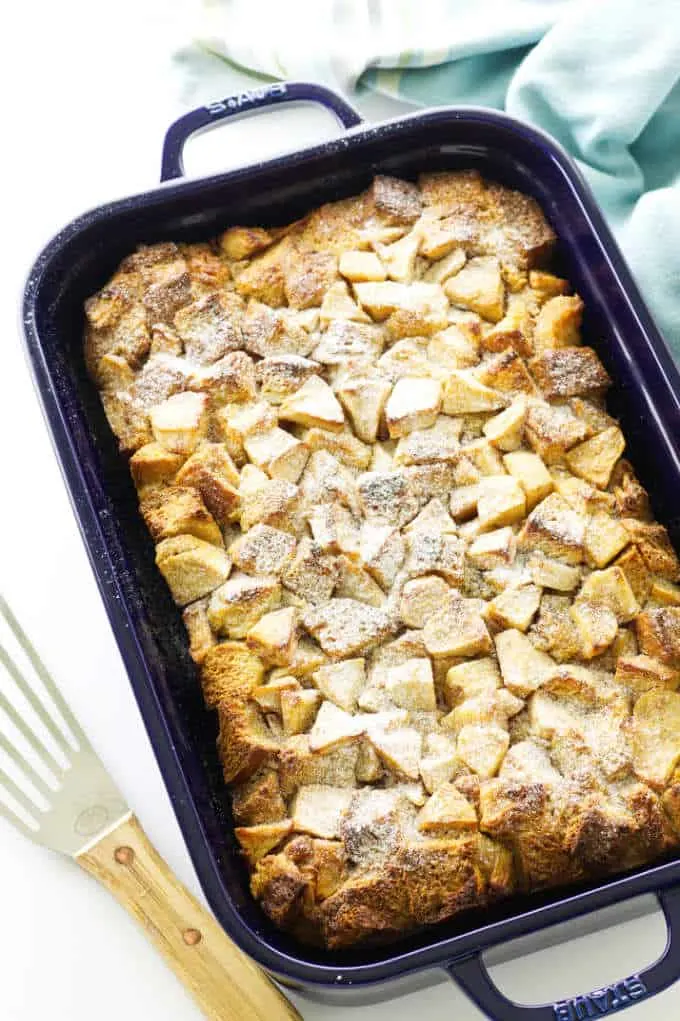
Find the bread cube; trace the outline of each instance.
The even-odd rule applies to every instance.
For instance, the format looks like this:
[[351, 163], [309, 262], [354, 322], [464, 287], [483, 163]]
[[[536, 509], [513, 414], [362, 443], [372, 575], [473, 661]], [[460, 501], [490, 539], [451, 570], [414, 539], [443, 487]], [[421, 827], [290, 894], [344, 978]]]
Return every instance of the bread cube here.
[[425, 429], [434, 425], [441, 405], [441, 385], [438, 380], [421, 378], [402, 377], [395, 385], [385, 407], [385, 419], [389, 433], [392, 438], [398, 438], [419, 429]]
[[404, 664], [388, 669], [385, 686], [390, 697], [397, 706], [409, 710], [415, 711], [419, 710], [432, 711], [436, 710], [436, 701], [432, 669], [429, 659], [425, 658], [407, 660]]
[[189, 650], [192, 658], [198, 665], [202, 662], [208, 650], [217, 643], [211, 629], [207, 615], [208, 599], [202, 598], [197, 601], [186, 606], [182, 614], [183, 621], [189, 638], [190, 645]]
[[539, 304], [542, 304], [550, 298], [560, 295], [568, 294], [570, 287], [569, 282], [545, 271], [537, 270], [531, 270], [529, 273], [529, 284]]
[[327, 326], [331, 320], [350, 320], [348, 321], [371, 323], [370, 317], [359, 306], [351, 296], [347, 283], [343, 280], [338, 280], [327, 289], [323, 297], [319, 312], [319, 320], [322, 327]]
[[250, 696], [260, 707], [266, 713], [275, 713], [280, 715], [282, 711], [282, 696], [286, 692], [303, 690], [298, 680], [290, 674], [284, 673], [280, 676], [271, 676], [266, 684], [258, 685], [251, 690]]
[[527, 409], [526, 399], [519, 397], [511, 405], [497, 415], [486, 421], [483, 427], [483, 431], [489, 442], [502, 451], [512, 451], [521, 446]]
[[294, 830], [327, 839], [333, 839], [339, 837], [341, 821], [348, 810], [354, 792], [350, 789], [321, 784], [311, 784], [299, 787], [291, 808]]
[[537, 689], [555, 668], [555, 663], [550, 656], [536, 648], [523, 633], [515, 629], [510, 629], [495, 635], [495, 643], [499, 664], [505, 686], [512, 694], [521, 698], [527, 696]]
[[655, 689], [676, 690], [680, 684], [680, 672], [654, 658], [642, 654], [638, 655], [622, 655], [617, 658], [615, 678], [616, 682], [624, 685], [639, 694]]
[[545, 397], [549, 399], [591, 395], [603, 391], [610, 385], [611, 381], [595, 351], [590, 347], [569, 346], [545, 350], [530, 360], [529, 368]]
[[281, 721], [283, 725], [284, 733], [287, 737], [293, 734], [303, 734], [311, 727], [321, 702], [321, 693], [309, 688], [289, 689], [281, 692]]
[[501, 685], [501, 679], [497, 663], [491, 658], [482, 658], [454, 665], [448, 669], [444, 684], [444, 694], [448, 705], [453, 708], [459, 703], [481, 696], [490, 696]]
[[381, 262], [387, 270], [388, 277], [392, 280], [400, 282], [410, 282], [414, 277], [415, 264], [421, 240], [418, 230], [413, 230], [398, 240], [386, 245], [380, 244], [377, 247]]
[[226, 257], [233, 261], [245, 260], [262, 251], [273, 243], [274, 237], [267, 231], [262, 228], [254, 227], [240, 227], [236, 226], [228, 229], [221, 235], [219, 241], [221, 250]]
[[479, 363], [479, 345], [478, 340], [471, 337], [462, 330], [459, 325], [451, 324], [446, 328], [436, 333], [428, 343], [427, 354], [430, 361], [443, 369], [463, 369], [475, 366]]
[[625, 623], [637, 615], [639, 608], [633, 592], [623, 570], [618, 565], [606, 569], [594, 571], [585, 579], [578, 596], [579, 600], [583, 599], [594, 604], [605, 606], [613, 612], [619, 623]]
[[601, 489], [605, 489], [608, 485], [615, 465], [625, 447], [625, 440], [619, 428], [612, 426], [576, 447], [567, 453], [566, 458], [568, 465], [575, 474]]
[[361, 508], [369, 523], [388, 524], [399, 527], [407, 523], [414, 518], [420, 508], [420, 502], [410, 483], [408, 469], [385, 472], [365, 472], [358, 477], [358, 486]]
[[416, 819], [416, 826], [422, 832], [429, 835], [445, 832], [451, 829], [462, 830], [476, 830], [478, 826], [477, 815], [473, 806], [456, 787], [453, 783], [444, 783], [436, 789], [420, 811]]
[[329, 599], [338, 579], [338, 567], [334, 557], [324, 552], [318, 544], [306, 537], [299, 542], [293, 559], [286, 564], [282, 577], [284, 586], [310, 603], [322, 603]]
[[545, 461], [550, 464], [562, 461], [566, 452], [585, 439], [590, 431], [586, 423], [565, 406], [556, 406], [535, 402], [529, 407], [526, 417], [526, 437], [533, 450]]
[[322, 364], [332, 366], [344, 366], [353, 360], [374, 363], [381, 356], [384, 346], [384, 330], [376, 325], [337, 319], [330, 322], [325, 332], [321, 334], [319, 343], [312, 352], [312, 358]]
[[637, 776], [656, 790], [661, 790], [668, 781], [680, 758], [680, 694], [673, 691], [656, 689], [644, 693], [639, 697], [634, 707], [631, 731], [631, 742], [634, 768]]
[[339, 744], [356, 740], [364, 731], [364, 727], [361, 717], [352, 715], [330, 701], [323, 701], [317, 715], [309, 735], [309, 746], [312, 752], [325, 752]]
[[356, 768], [356, 779], [360, 783], [372, 784], [379, 780], [383, 775], [384, 770], [379, 757], [372, 744], [367, 739], [363, 739], [360, 745]]
[[427, 357], [424, 339], [417, 337], [413, 338], [407, 337], [396, 342], [381, 356], [377, 363], [377, 369], [394, 383], [404, 377], [431, 379], [442, 375], [442, 371], [436, 366], [431, 363]]
[[312, 360], [296, 355], [281, 354], [264, 358], [255, 366], [255, 376], [260, 385], [260, 392], [262, 397], [272, 404], [279, 404], [289, 396], [297, 391], [303, 383], [313, 375], [319, 372], [319, 364]]
[[198, 491], [192, 487], [166, 486], [144, 490], [140, 502], [140, 508], [148, 529], [156, 542], [178, 535], [190, 535], [218, 546], [223, 546], [222, 534], [214, 519], [206, 507]]
[[495, 724], [480, 725], [470, 724], [462, 728], [458, 734], [457, 747], [457, 753], [460, 759], [476, 774], [482, 779], [488, 779], [497, 773], [509, 746], [509, 735], [507, 731]]
[[432, 427], [412, 430], [408, 435], [402, 436], [397, 444], [394, 456], [394, 465], [424, 464], [434, 461], [457, 461], [460, 450], [459, 438], [461, 430], [461, 420], [438, 414]]
[[232, 460], [223, 444], [205, 443], [188, 459], [176, 476], [176, 484], [197, 489], [204, 501], [206, 506], [218, 522], [224, 525], [232, 519], [239, 506], [240, 499], [238, 491], [240, 480], [239, 474]]
[[461, 763], [454, 751], [456, 746], [452, 746], [451, 750], [437, 754], [429, 754], [422, 757], [420, 761], [420, 773], [423, 784], [427, 792], [432, 794], [443, 784], [447, 784], [461, 768]]
[[581, 572], [580, 568], [568, 565], [559, 560], [548, 557], [540, 551], [531, 555], [529, 559], [529, 568], [534, 584], [546, 588], [562, 592], [571, 592], [578, 586], [581, 580]]
[[345, 555], [338, 557], [339, 575], [334, 594], [338, 597], [354, 599], [379, 608], [384, 606], [386, 602], [386, 595], [381, 587], [365, 569]]
[[402, 590], [399, 607], [399, 613], [402, 620], [408, 627], [420, 628], [424, 627], [428, 619], [440, 608], [450, 591], [448, 585], [439, 577], [435, 575], [426, 575], [406, 582]]
[[359, 439], [367, 443], [374, 443], [377, 437], [378, 428], [387, 399], [391, 391], [391, 383], [380, 375], [351, 374], [336, 385], [337, 395], [349, 417], [353, 428]]
[[551, 493], [532, 510], [519, 536], [519, 545], [521, 549], [537, 550], [570, 564], [577, 564], [582, 561], [584, 552], [583, 546], [586, 522], [582, 516], [573, 511], [567, 502], [559, 494]]
[[664, 578], [654, 578], [652, 583], [649, 595], [650, 601], [657, 604], [675, 606], [680, 606], [680, 587]]
[[366, 684], [365, 663], [364, 658], [354, 658], [338, 663], [332, 663], [322, 667], [313, 673], [312, 678], [319, 692], [327, 699], [348, 713], [353, 713], [356, 709], [356, 700]]
[[207, 430], [207, 396], [186, 391], [173, 395], [149, 410], [149, 418], [154, 439], [173, 453], [182, 454], [191, 454], [201, 439], [205, 437]]
[[270, 479], [256, 467], [248, 465], [242, 470], [240, 487], [241, 507], [240, 526], [245, 533], [257, 523], [264, 524], [286, 531], [295, 532], [298, 524], [297, 515], [299, 504], [300, 490], [295, 484], [283, 479]]
[[266, 525], [257, 524], [228, 547], [228, 553], [238, 568], [248, 573], [258, 575], [280, 575], [295, 551], [296, 543], [294, 537], [287, 533]]
[[[472, 466], [473, 474], [476, 480], [480, 476], [492, 476], [505, 475], [502, 459], [496, 448], [486, 438], [480, 438], [464, 444], [461, 450], [461, 455], [455, 466], [457, 482], [461, 471], [468, 470]], [[466, 460], [463, 467], [463, 456]]]
[[355, 519], [345, 507], [337, 503], [316, 504], [308, 514], [308, 519], [314, 541], [325, 551], [333, 553], [344, 553], [351, 557], [357, 556], [359, 549], [359, 535]]
[[380, 759], [388, 769], [414, 780], [418, 780], [420, 775], [419, 767], [422, 745], [422, 735], [412, 727], [398, 727], [392, 730], [381, 731], [375, 730], [369, 732], [369, 738]]
[[393, 583], [399, 570], [404, 562], [405, 552], [404, 540], [398, 529], [389, 524], [374, 524], [367, 522], [362, 527], [360, 535], [359, 555], [361, 562], [370, 574], [384, 590], [389, 590]]
[[324, 652], [335, 659], [352, 656], [365, 650], [377, 641], [382, 640], [390, 632], [390, 620], [384, 611], [353, 599], [343, 598], [332, 598], [325, 605], [309, 610], [303, 618], [303, 626], [317, 641]]
[[404, 310], [424, 315], [445, 316], [448, 306], [447, 298], [439, 284], [417, 281], [410, 284], [405, 284], [387, 280], [382, 282], [355, 283], [354, 290], [358, 301], [367, 310], [374, 320], [382, 321], [398, 310]]
[[428, 620], [423, 631], [423, 637], [428, 654], [435, 659], [454, 656], [472, 656], [489, 651], [493, 647], [485, 624], [481, 616], [479, 602], [473, 599], [450, 599], [449, 604]]
[[211, 293], [180, 308], [174, 318], [174, 326], [183, 344], [185, 354], [194, 362], [208, 364], [216, 361], [230, 351], [234, 351], [241, 347], [242, 341], [240, 323], [242, 316], [242, 302], [234, 295], [226, 291], [222, 293]]
[[264, 675], [264, 668], [260, 659], [242, 642], [225, 641], [211, 647], [207, 652], [201, 668], [200, 677], [205, 703], [211, 709], [225, 702], [236, 709], [250, 697], [262, 683]]
[[554, 482], [541, 458], [535, 454], [524, 450], [519, 450], [503, 455], [503, 463], [507, 472], [517, 480], [524, 491], [528, 510], [532, 510], [537, 504], [552, 492]]
[[370, 465], [373, 452], [371, 447], [357, 439], [349, 428], [342, 432], [331, 432], [317, 427], [313, 427], [302, 434], [302, 440], [311, 451], [322, 450], [326, 451], [350, 468], [365, 469]]
[[522, 519], [526, 511], [526, 501], [524, 492], [516, 479], [508, 475], [498, 475], [482, 478], [478, 484], [477, 512], [480, 526], [486, 529], [501, 526], [509, 525]]
[[622, 522], [640, 553], [648, 570], [671, 581], [677, 581], [680, 577], [680, 563], [665, 528], [661, 525], [627, 518]]
[[279, 410], [279, 417], [284, 420], [307, 426], [317, 426], [334, 431], [341, 431], [344, 426], [344, 417], [342, 409], [330, 387], [319, 376], [311, 376], [298, 390], [283, 401]]
[[246, 827], [241, 826], [235, 828], [234, 833], [251, 868], [261, 859], [285, 840], [291, 834], [293, 827], [292, 820], [286, 819], [278, 821], [262, 823]]
[[368, 198], [381, 221], [387, 224], [410, 224], [416, 221], [421, 213], [422, 204], [418, 188], [410, 182], [386, 175], [376, 175], [368, 193]]
[[570, 609], [571, 616], [576, 626], [582, 645], [581, 654], [583, 658], [590, 659], [601, 654], [615, 639], [617, 632], [617, 618], [614, 612], [604, 603], [594, 603], [579, 598]]
[[[443, 285], [450, 278], [458, 273], [465, 266], [466, 257], [464, 251], [458, 247], [453, 247], [451, 251], [440, 256], [427, 256], [436, 260], [424, 271], [423, 280]], [[458, 244], [455, 232], [442, 231], [439, 237], [439, 246], [440, 250], [445, 246]]]
[[460, 230], [454, 223], [425, 214], [419, 223], [421, 240], [420, 251], [427, 259], [441, 261], [452, 252], [456, 252], [458, 265], [455, 273], [465, 264], [465, 253], [459, 245], [460, 235]]
[[468, 370], [452, 369], [448, 378], [444, 385], [442, 404], [442, 409], [445, 414], [458, 415], [495, 411], [508, 406], [509, 400], [505, 395], [483, 384]]
[[442, 498], [433, 497], [422, 509], [404, 528], [405, 534], [423, 531], [433, 535], [456, 534], [456, 525], [447, 511]]
[[256, 432], [244, 438], [244, 448], [250, 460], [273, 478], [281, 478], [293, 483], [297, 482], [306, 464], [309, 454], [309, 449], [306, 444], [301, 442], [282, 429], [276, 427], [266, 432]]
[[641, 652], [662, 662], [674, 668], [680, 669], [680, 608], [674, 607], [661, 608], [645, 610], [635, 618], [635, 628]]
[[445, 292], [450, 301], [454, 304], [477, 313], [483, 318], [497, 323], [503, 317], [505, 294], [499, 263], [495, 257], [481, 256], [470, 259], [460, 271], [447, 279], [444, 285]]
[[231, 561], [223, 550], [192, 535], [180, 535], [161, 540], [156, 549], [156, 563], [166, 581], [177, 604], [182, 606], [192, 603], [211, 592], [224, 582], [228, 577], [231, 569]]
[[578, 295], [559, 295], [550, 298], [544, 303], [538, 314], [534, 329], [534, 349], [538, 353], [547, 349], [553, 349], [579, 345], [581, 340], [580, 332], [583, 310], [583, 303]]
[[523, 359], [512, 349], [505, 349], [480, 363], [476, 370], [477, 379], [484, 384], [508, 395], [526, 394], [531, 395], [537, 395], [537, 389]]
[[184, 462], [184, 455], [172, 453], [155, 441], [142, 446], [134, 452], [129, 462], [130, 469], [136, 488], [140, 489], [147, 485], [156, 485], [171, 480], [179, 470]]
[[289, 607], [266, 613], [254, 624], [247, 631], [245, 636], [247, 645], [266, 663], [277, 666], [288, 665], [293, 658], [297, 642], [297, 609]]
[[603, 512], [596, 512], [589, 520], [585, 530], [584, 545], [588, 561], [596, 567], [603, 568], [619, 553], [625, 548], [629, 541], [629, 536], [622, 523]]
[[511, 527], [507, 526], [481, 535], [472, 541], [467, 550], [467, 559], [476, 567], [482, 570], [491, 570], [498, 567], [504, 567], [513, 563], [516, 550], [516, 539]]
[[327, 289], [337, 280], [337, 258], [332, 252], [310, 251], [300, 247], [287, 262], [285, 268], [285, 293], [288, 305], [296, 310], [305, 310], [319, 306]]
[[227, 635], [232, 638], [244, 638], [252, 626], [256, 624], [261, 616], [278, 607], [281, 599], [281, 587], [278, 579], [273, 576], [263, 576], [253, 577], [239, 574], [232, 577], [212, 593], [208, 611], [211, 626], [219, 635]]
[[541, 589], [532, 583], [516, 587], [508, 587], [488, 604], [485, 615], [488, 623], [499, 630], [514, 629], [523, 632], [527, 631], [539, 607], [541, 595]]

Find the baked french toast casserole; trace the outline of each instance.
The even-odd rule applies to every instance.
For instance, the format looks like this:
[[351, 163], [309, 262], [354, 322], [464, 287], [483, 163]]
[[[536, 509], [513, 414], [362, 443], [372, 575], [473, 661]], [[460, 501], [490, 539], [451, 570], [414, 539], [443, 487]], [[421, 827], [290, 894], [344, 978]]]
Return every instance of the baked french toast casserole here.
[[361, 195], [326, 204], [286, 228], [231, 227], [211, 242], [141, 246], [86, 305], [85, 359], [133, 478], [161, 571], [182, 614], [207, 705], [219, 715], [218, 749], [231, 795], [237, 837], [251, 871], [251, 890], [271, 919], [300, 938], [333, 947], [392, 937], [510, 895], [629, 869], [677, 847], [680, 835], [680, 562], [625, 454], [625, 437], [605, 406], [610, 379], [596, 352], [581, 339], [582, 301], [554, 266], [555, 235], [534, 200], [469, 171], [423, 174], [417, 184], [379, 175]]

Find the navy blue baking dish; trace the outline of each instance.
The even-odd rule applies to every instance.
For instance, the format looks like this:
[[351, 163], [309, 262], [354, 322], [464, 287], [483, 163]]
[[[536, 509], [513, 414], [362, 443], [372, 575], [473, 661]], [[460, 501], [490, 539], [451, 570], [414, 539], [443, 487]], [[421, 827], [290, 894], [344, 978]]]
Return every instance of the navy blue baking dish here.
[[[484, 174], [535, 196], [559, 236], [559, 266], [585, 299], [587, 341], [598, 350], [614, 381], [610, 409], [622, 422], [633, 462], [676, 546], [680, 537], [680, 379], [671, 357], [588, 190], [571, 159], [543, 133], [500, 114], [476, 108], [444, 108], [411, 114], [376, 126], [365, 126], [356, 112], [335, 94], [314, 85], [277, 84], [232, 97], [187, 114], [169, 129], [164, 147], [161, 188], [91, 210], [65, 227], [39, 255], [26, 284], [23, 313], [26, 344], [37, 387], [92, 566], [143, 717], [202, 887], [218, 919], [237, 943], [275, 976], [319, 999], [362, 1004], [432, 980], [432, 969], [446, 969], [490, 1017], [514, 1021], [532, 1016], [538, 1021], [566, 1021], [608, 1013], [660, 991], [680, 977], [680, 858], [672, 858], [601, 882], [516, 897], [490, 909], [472, 912], [385, 947], [335, 952], [301, 945], [270, 923], [249, 893], [247, 877], [233, 838], [229, 807], [215, 749], [216, 722], [203, 706], [180, 617], [154, 564], [152, 544], [137, 510], [135, 491], [84, 366], [82, 352], [83, 300], [106, 281], [121, 259], [140, 242], [205, 239], [232, 224], [285, 224], [318, 204], [362, 190], [376, 172], [412, 177], [424, 170], [476, 167]], [[642, 893], [656, 892], [668, 922], [668, 944], [662, 957], [648, 970], [574, 1000], [531, 1007], [510, 1003], [491, 983], [481, 953], [492, 945]], [[292, 101], [319, 102], [335, 113], [348, 131], [338, 139], [265, 162], [195, 180], [182, 180], [182, 149], [188, 136], [233, 115]]]

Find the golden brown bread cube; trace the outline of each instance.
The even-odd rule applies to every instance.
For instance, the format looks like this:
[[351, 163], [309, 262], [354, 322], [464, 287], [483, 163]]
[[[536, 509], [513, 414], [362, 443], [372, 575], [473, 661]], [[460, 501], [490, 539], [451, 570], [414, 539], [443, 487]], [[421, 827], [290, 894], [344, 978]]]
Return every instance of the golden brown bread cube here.
[[225, 581], [231, 571], [231, 562], [223, 549], [188, 534], [182, 534], [163, 539], [156, 548], [156, 563], [167, 583], [177, 605], [186, 605], [208, 594]]
[[566, 296], [559, 296], [550, 297], [542, 306], [536, 320], [533, 336], [534, 349], [538, 353], [544, 350], [578, 345], [580, 341], [580, 331], [583, 309], [583, 303], [578, 295]]
[[588, 347], [570, 346], [544, 351], [530, 360], [529, 368], [545, 397], [549, 399], [585, 396], [603, 391], [610, 385], [611, 381], [599, 358], [594, 350]]
[[262, 615], [278, 607], [281, 600], [281, 588], [279, 580], [274, 576], [250, 576], [243, 574], [234, 574], [230, 579], [212, 592], [208, 612], [211, 627], [217, 634], [237, 638], [244, 638], [252, 626], [256, 624]]
[[191, 658], [198, 664], [202, 663], [209, 648], [216, 644], [216, 640], [211, 628], [207, 615], [208, 598], [203, 598], [186, 606], [181, 615], [189, 637]]
[[293, 827], [292, 820], [284, 819], [276, 822], [261, 823], [249, 826], [236, 826], [234, 832], [243, 852], [249, 864], [253, 867], [272, 850], [282, 843], [284, 839], [291, 834]]
[[420, 215], [422, 203], [418, 188], [412, 183], [393, 177], [378, 174], [374, 179], [368, 194], [368, 199], [381, 219], [388, 224], [409, 224], [415, 222]]
[[519, 545], [521, 549], [539, 550], [550, 556], [563, 560], [570, 564], [579, 564], [583, 558], [584, 550], [583, 546], [586, 522], [582, 516], [574, 512], [564, 499], [556, 493], [551, 493], [534, 508], [527, 518], [519, 536]]
[[289, 306], [296, 309], [306, 309], [320, 305], [325, 292], [337, 278], [337, 258], [332, 254], [301, 249], [292, 251], [285, 268], [285, 294]]
[[154, 485], [168, 481], [173, 478], [184, 462], [184, 456], [170, 452], [164, 447], [154, 441], [143, 446], [136, 450], [129, 461], [130, 469], [135, 484], [138, 489], [146, 485]]
[[272, 234], [263, 228], [255, 227], [244, 227], [234, 226], [226, 230], [219, 238], [219, 244], [222, 251], [227, 258], [234, 261], [240, 261], [249, 258], [268, 247], [274, 240]]
[[664, 526], [654, 523], [649, 523], [626, 517], [622, 522], [639, 552], [648, 570], [653, 574], [657, 574], [671, 581], [677, 581], [680, 577], [680, 562]]
[[239, 505], [238, 487], [240, 482], [239, 474], [225, 446], [217, 443], [206, 443], [190, 456], [176, 476], [175, 481], [179, 486], [194, 487], [200, 493], [207, 508], [219, 523], [224, 524], [231, 520]]
[[656, 609], [646, 610], [636, 616], [634, 624], [641, 652], [675, 668], [680, 668], [680, 608], [674, 607], [665, 607]]
[[277, 822], [286, 817], [286, 806], [281, 794], [277, 773], [274, 769], [265, 768], [234, 790], [232, 797], [232, 810], [235, 822], [241, 826], [253, 826], [259, 824]]
[[243, 306], [237, 296], [228, 292], [215, 292], [183, 306], [174, 316], [174, 327], [182, 342], [185, 353], [192, 361], [205, 364], [213, 363], [229, 352], [237, 350], [242, 345], [241, 322]]
[[148, 529], [156, 542], [178, 535], [190, 535], [218, 546], [223, 545], [222, 535], [217, 524], [205, 505], [198, 491], [192, 487], [172, 486], [149, 487], [142, 492], [140, 500], [140, 508]]

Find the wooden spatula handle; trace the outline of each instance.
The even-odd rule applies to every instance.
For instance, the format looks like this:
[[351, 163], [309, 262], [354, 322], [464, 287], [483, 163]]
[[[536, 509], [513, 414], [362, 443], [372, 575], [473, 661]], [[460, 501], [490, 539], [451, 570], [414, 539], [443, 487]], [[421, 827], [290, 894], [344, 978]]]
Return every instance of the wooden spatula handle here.
[[142, 925], [149, 937], [178, 977], [192, 994], [209, 1021], [302, 1021], [299, 1013], [258, 966], [239, 950], [215, 920], [178, 880], [147, 838], [137, 819], [131, 816], [76, 858], [79, 864], [103, 883]]

